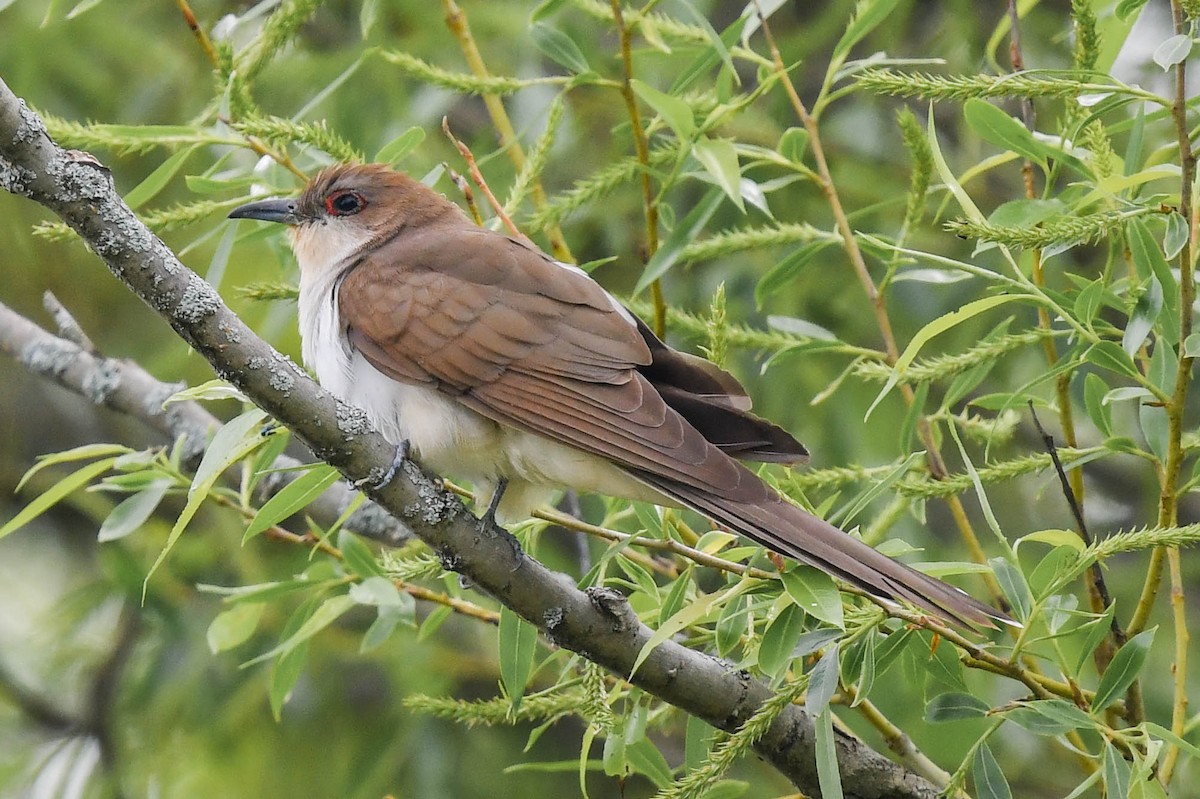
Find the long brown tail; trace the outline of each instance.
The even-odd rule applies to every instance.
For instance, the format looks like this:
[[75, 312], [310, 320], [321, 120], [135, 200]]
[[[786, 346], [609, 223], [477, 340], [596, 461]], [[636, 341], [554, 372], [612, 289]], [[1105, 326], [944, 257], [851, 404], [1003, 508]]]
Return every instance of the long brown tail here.
[[980, 627], [996, 628], [996, 621], [1011, 625], [1016, 623], [1002, 612], [980, 602], [958, 589], [888, 557], [829, 523], [786, 501], [773, 492], [767, 502], [752, 504], [732, 502], [714, 496], [700, 489], [665, 478], [643, 473], [638, 478], [677, 501], [770, 549], [818, 568], [883, 599], [907, 601], [943, 619], [969, 629]]

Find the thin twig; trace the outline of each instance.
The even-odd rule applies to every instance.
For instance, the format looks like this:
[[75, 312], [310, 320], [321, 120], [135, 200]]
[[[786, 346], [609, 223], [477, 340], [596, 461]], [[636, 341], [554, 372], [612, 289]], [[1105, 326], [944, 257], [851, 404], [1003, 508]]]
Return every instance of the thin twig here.
[[[1032, 401], [1028, 403], [1033, 422], [1051, 460], [1063, 491], [1064, 497], [1076, 522], [1077, 531], [1085, 545], [1091, 546], [1093, 540], [1087, 528], [1083, 513], [1058, 454], [1054, 439], [1044, 428], [1040, 421]], [[1106, 611], [1112, 601], [1100, 565], [1097, 561], [1091, 568], [1094, 583], [1103, 603], [1099, 610]], [[1112, 627], [1114, 637], [1123, 643], [1124, 633], [1114, 616]]]
[[454, 145], [466, 163], [472, 179], [486, 197], [494, 212], [509, 231], [513, 237], [534, 246], [528, 237], [517, 228], [489, 187], [479, 168], [475, 158], [469, 147], [451, 132], [447, 116], [442, 118], [442, 131]]
[[289, 171], [305, 184], [309, 181], [309, 176], [297, 166], [286, 151], [275, 150], [264, 143], [256, 137], [242, 133], [238, 128], [237, 123], [227, 117], [222, 116], [217, 118], [240, 135], [246, 143], [249, 148], [259, 155], [269, 157]]
[[[659, 216], [651, 178], [649, 143], [642, 122], [636, 97], [632, 87], [633, 72], [632, 51], [632, 28], [625, 22], [620, 0], [609, 0], [618, 34], [623, 73], [621, 91], [631, 123], [631, 128], [637, 159], [641, 166], [640, 175], [646, 231], [645, 259], [647, 263], [657, 250], [659, 243]], [[655, 280], [650, 285], [653, 308], [652, 326], [657, 336], [665, 336], [667, 309], [660, 280]]]
[[98, 351], [94, 344], [86, 334], [73, 316], [51, 291], [47, 290], [43, 295], [43, 306], [53, 318], [57, 329], [62, 338], [75, 344], [84, 352], [94, 356], [98, 355]]
[[450, 178], [459, 190], [463, 197], [473, 221], [479, 226], [483, 226], [484, 221], [476, 203], [473, 191], [468, 180], [462, 174], [447, 166], [447, 171]]
[[[1196, 163], [1187, 120], [1187, 59], [1181, 59], [1175, 66], [1175, 95], [1172, 111], [1178, 138], [1181, 171], [1179, 212], [1187, 223], [1188, 235], [1179, 254], [1180, 282], [1180, 343], [1185, 342], [1192, 333], [1193, 306], [1196, 298], [1193, 257], [1195, 229], [1192, 194]], [[1184, 457], [1182, 442], [1184, 422], [1193, 358], [1186, 355], [1181, 347], [1172, 398], [1166, 409], [1168, 417], [1168, 455], [1163, 466], [1159, 508], [1159, 525], [1176, 525], [1178, 520], [1178, 483]], [[1179, 552], [1176, 547], [1166, 551], [1170, 577], [1172, 616], [1175, 639], [1175, 661], [1172, 667], [1174, 685], [1171, 730], [1177, 735], [1182, 735], [1187, 721], [1187, 671], [1189, 634]], [[1180, 752], [1175, 744], [1168, 741], [1159, 778], [1165, 787], [1170, 783]], [[1189, 28], [1181, 0], [1172, 0], [1171, 4], [1175, 34], [1184, 36]], [[1131, 724], [1141, 720], [1130, 717]]]
[[[458, 42], [472, 72], [479, 78], [489, 78], [490, 74], [471, 33], [467, 17], [454, 0], [443, 0], [442, 4], [447, 25]], [[500, 147], [508, 156], [517, 174], [521, 174], [526, 165], [526, 158], [517, 135], [500, 97], [493, 94], [483, 94], [484, 104], [500, 137]], [[555, 258], [573, 264], [574, 258], [563, 234], [557, 223], [552, 223], [545, 228]], [[540, 180], [535, 176], [531, 184], [531, 193], [535, 207], [540, 210], [548, 205], [548, 199]]]
[[199, 24], [187, 0], [175, 0], [181, 12], [187, 25], [201, 48], [214, 67], [219, 68], [219, 58], [215, 48], [207, 34]]

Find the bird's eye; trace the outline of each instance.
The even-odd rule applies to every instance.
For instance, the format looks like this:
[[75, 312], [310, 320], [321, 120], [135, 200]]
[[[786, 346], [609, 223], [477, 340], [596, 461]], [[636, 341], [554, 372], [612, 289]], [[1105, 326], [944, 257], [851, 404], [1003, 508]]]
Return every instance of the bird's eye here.
[[346, 216], [356, 214], [365, 208], [367, 203], [363, 196], [357, 192], [348, 190], [341, 190], [328, 195], [325, 200], [326, 211], [333, 216]]

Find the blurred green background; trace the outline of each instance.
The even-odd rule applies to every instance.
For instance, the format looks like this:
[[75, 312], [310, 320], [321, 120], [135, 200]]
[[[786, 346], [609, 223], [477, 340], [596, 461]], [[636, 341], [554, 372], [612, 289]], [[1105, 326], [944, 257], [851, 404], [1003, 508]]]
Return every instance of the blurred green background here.
[[[245, 584], [302, 571], [308, 553], [260, 541], [243, 549], [234, 516], [208, 510], [186, 535], [140, 605], [141, 582], [171, 523], [162, 517], [136, 536], [100, 547], [94, 536], [113, 499], [81, 493], [0, 546], [0, 796], [151, 796], [440, 797], [576, 795], [579, 722], [560, 722], [524, 753], [529, 728], [471, 730], [407, 712], [400, 700], [413, 692], [487, 698], [496, 694], [495, 630], [455, 619], [426, 641], [404, 631], [369, 656], [357, 654], [367, 615], [322, 633], [280, 724], [270, 717], [265, 666], [239, 669], [242, 660], [271, 646], [266, 632], [240, 652], [210, 655], [203, 636], [220, 603], [196, 584]], [[213, 101], [213, 74], [175, 4], [165, 0], [15, 1], [0, 10], [0, 78], [37, 109], [71, 120], [132, 124], [177, 124], [196, 118]], [[363, 63], [310, 113], [369, 154], [415, 124], [428, 134], [405, 166], [420, 176], [444, 162], [463, 168], [439, 130], [442, 117], [471, 145], [492, 185], [507, 186], [513, 168], [499, 153], [481, 100], [415, 82], [365, 48], [381, 46], [414, 54], [448, 70], [467, 71], [437, 4], [380, 0], [377, 20], [364, 43], [358, 1], [329, 0], [256, 82], [255, 97], [267, 111], [289, 118], [360, 57]], [[78, 243], [49, 242], [29, 235], [46, 211], [4, 193], [0, 198], [0, 301], [50, 327], [41, 293], [53, 291], [105, 355], [134, 359], [163, 380], [202, 383], [212, 372]], [[809, 405], [845, 368], [845, 360], [820, 354], [780, 357], [764, 372], [762, 352], [733, 350], [729, 365], [746, 383], [760, 413], [781, 422], [811, 447], [814, 465], [880, 464], [897, 457], [903, 408], [895, 394], [863, 423], [878, 384], [849, 380], [825, 405]], [[880, 346], [874, 320], [841, 250], [832, 247], [759, 308], [754, 285], [787, 252], [767, 248], [675, 269], [664, 282], [670, 305], [705, 312], [719, 283], [725, 282], [731, 320], [762, 328], [770, 314], [808, 319], [854, 344]], [[37, 456], [91, 442], [162, 443], [137, 421], [106, 412], [2, 359], [0, 363], [0, 523], [28, 500], [12, 490]], [[856, 229], [893, 231], [902, 213], [910, 166], [893, 121], [899, 102], [857, 93], [833, 106], [822, 122], [827, 155]], [[908, 0], [855, 53], [945, 59], [947, 72], [975, 72], [989, 65], [988, 41], [1004, 13], [1004, 3]], [[543, 181], [552, 195], [632, 149], [623, 108], [611, 90], [573, 91]], [[566, 238], [580, 262], [618, 255], [595, 276], [618, 294], [631, 289], [640, 272], [641, 197], [633, 183], [563, 221]], [[277, 347], [299, 359], [292, 304], [248, 302], [237, 288], [256, 281], [294, 279], [290, 257], [278, 237], [238, 247], [218, 286], [229, 303]], [[773, 29], [802, 96], [814, 96], [853, 4], [788, 2], [772, 18]], [[528, 43], [531, 3], [514, 0], [462, 0], [490, 71], [527, 78], [562, 71]], [[1102, 532], [1148, 519], [1156, 491], [1151, 475], [1111, 459], [1091, 470], [1093, 526]], [[950, 770], [979, 729], [973, 722], [934, 726], [921, 721], [923, 694], [903, 684], [876, 697], [893, 719]], [[1070, 523], [1052, 475], [990, 492], [1011, 535]], [[972, 296], [970, 285], [897, 284], [889, 301], [899, 341]], [[1069, 66], [1069, 2], [1037, 2], [1022, 27], [1025, 64], [1041, 67]], [[1043, 741], [1016, 733], [1005, 739], [1001, 762], [1022, 797], [1061, 796], [1076, 780], [1040, 767]], [[554, 19], [603, 75], [618, 75], [613, 30], [569, 6]], [[731, 136], [772, 147], [796, 121], [783, 93], [776, 90], [739, 118]], [[219, 216], [163, 235], [199, 274], [208, 274], [225, 221]], [[907, 518], [896, 531], [932, 549], [926, 559], [952, 560], [964, 555], [941, 504], [929, 503], [927, 527]], [[770, 197], [776, 218], [831, 228], [830, 211], [812, 184], [798, 184]], [[74, 717], [96, 701], [108, 703], [102, 742], [29, 715], [31, 695]], [[946, 159], [957, 169], [979, 160], [987, 147], [963, 130], [956, 106], [937, 107]], [[524, 89], [505, 102], [527, 146], [540, 131], [554, 90]], [[143, 153], [98, 152], [124, 192], [134, 187], [166, 157], [159, 149]], [[669, 55], [640, 46], [636, 64], [641, 79], [664, 88], [691, 57], [684, 47]], [[1015, 166], [970, 186], [984, 212], [1022, 193]], [[790, 794], [791, 787], [771, 769], [749, 759], [732, 776], [750, 782], [749, 798]], [[1004, 359], [991, 380], [1017, 386], [1046, 367], [1034, 348]], [[970, 249], [932, 223], [913, 233], [913, 245], [964, 257]], [[635, 776], [625, 784], [593, 774], [591, 797], [650, 796], [650, 782]], [[192, 7], [205, 30], [252, 4], [197, 0]], [[742, 14], [744, 2], [693, 2], [718, 31]], [[1094, 274], [1104, 256], [1084, 247], [1058, 259], [1055, 268]], [[953, 330], [938, 346], [953, 352], [988, 329], [982, 321]], [[1027, 424], [994, 457], [1041, 449]], [[177, 179], [152, 203], [155, 208], [196, 199]], [[1113, 574], [1117, 597], [1132, 604], [1140, 574]], [[524, 761], [565, 761], [565, 772], [504, 772]], [[694, 183], [669, 197], [679, 219], [700, 195]], [[727, 203], [708, 226], [710, 233], [746, 222]], [[1148, 703], [1161, 710], [1169, 686], [1147, 684]], [[682, 757], [679, 738], [660, 742], [673, 765]], [[93, 773], [117, 774], [122, 790], [86, 776]], [[122, 635], [130, 641], [117, 665], [108, 659]], [[214, 156], [202, 151], [191, 156], [199, 173]], [[277, 632], [284, 616], [265, 620], [262, 629]], [[111, 686], [96, 676], [113, 665]], [[694, 351], [699, 341], [673, 338]]]

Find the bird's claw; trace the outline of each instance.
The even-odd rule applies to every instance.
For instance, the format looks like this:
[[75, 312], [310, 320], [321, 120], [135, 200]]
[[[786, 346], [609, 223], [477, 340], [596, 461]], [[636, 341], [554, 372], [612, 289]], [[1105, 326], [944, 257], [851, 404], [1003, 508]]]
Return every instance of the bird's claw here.
[[496, 519], [496, 514], [501, 500], [508, 484], [507, 478], [500, 478], [498, 481], [485, 513], [479, 518], [488, 526], [498, 526]]
[[409, 459], [411, 448], [411, 443], [408, 439], [404, 439], [398, 444], [388, 469], [380, 480], [373, 482], [371, 476], [362, 478], [352, 484], [359, 489], [366, 487], [377, 491], [388, 485], [393, 479], [405, 461]]

